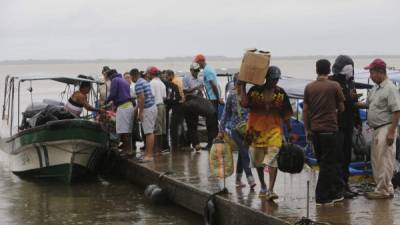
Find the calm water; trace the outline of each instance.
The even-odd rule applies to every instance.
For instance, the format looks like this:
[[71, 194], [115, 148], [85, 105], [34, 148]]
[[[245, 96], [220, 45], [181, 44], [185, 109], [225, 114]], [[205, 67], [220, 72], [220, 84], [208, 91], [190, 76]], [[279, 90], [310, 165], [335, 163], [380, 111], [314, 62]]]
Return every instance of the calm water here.
[[20, 179], [12, 174], [7, 165], [7, 155], [0, 153], [0, 224], [27, 224], [32, 225], [55, 224], [113, 224], [156, 225], [160, 224], [171, 225], [198, 225], [202, 224], [202, 218], [182, 208], [173, 205], [165, 206], [155, 206], [149, 203], [143, 196], [143, 190], [139, 189], [133, 185], [121, 180], [107, 179], [103, 179], [99, 178], [93, 181], [69, 185], [57, 182], [31, 182]]

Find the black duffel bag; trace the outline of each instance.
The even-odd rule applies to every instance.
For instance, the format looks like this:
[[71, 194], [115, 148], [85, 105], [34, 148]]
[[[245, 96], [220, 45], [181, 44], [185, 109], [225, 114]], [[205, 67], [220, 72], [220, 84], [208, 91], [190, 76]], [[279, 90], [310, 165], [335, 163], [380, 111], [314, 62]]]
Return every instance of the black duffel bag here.
[[292, 173], [290, 174], [296, 173], [300, 173], [302, 170], [304, 165], [305, 159], [304, 153], [303, 149], [299, 146], [295, 144], [289, 143], [284, 143], [279, 152], [278, 155], [277, 161], [279, 170], [283, 172]]

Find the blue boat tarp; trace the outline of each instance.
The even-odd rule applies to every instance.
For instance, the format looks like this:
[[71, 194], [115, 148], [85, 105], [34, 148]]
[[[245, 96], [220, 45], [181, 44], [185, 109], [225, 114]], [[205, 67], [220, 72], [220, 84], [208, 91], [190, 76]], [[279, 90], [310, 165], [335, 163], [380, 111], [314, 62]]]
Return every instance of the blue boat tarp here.
[[[373, 83], [372, 81], [368, 81], [370, 76], [369, 70], [356, 70], [354, 76], [356, 81], [361, 82], [363, 81], [371, 84]], [[400, 83], [400, 70], [392, 69], [388, 69], [387, 72], [388, 77], [394, 82], [396, 83]]]
[[[303, 122], [293, 118], [291, 118], [290, 121], [292, 128], [292, 135], [294, 135], [294, 140], [291, 142], [302, 147], [304, 151], [306, 162], [308, 165], [312, 166], [316, 166], [318, 163], [316, 157], [315, 157], [313, 148], [312, 144], [308, 143], [306, 139], [304, 126]], [[349, 166], [349, 171], [351, 176], [358, 175], [371, 175], [372, 173], [370, 162], [363, 162], [357, 161], [359, 162], [352, 162]], [[289, 138], [287, 129], [288, 128], [284, 127], [284, 134], [287, 140]]]

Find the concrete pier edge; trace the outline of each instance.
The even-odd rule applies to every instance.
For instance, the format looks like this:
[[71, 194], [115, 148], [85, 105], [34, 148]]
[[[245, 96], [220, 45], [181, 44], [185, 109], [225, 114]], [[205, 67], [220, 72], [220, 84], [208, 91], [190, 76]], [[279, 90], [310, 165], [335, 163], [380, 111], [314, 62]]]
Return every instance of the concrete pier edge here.
[[[148, 168], [143, 164], [136, 163], [134, 160], [125, 160], [119, 159], [116, 164], [117, 170], [114, 167], [114, 172], [131, 182], [143, 188], [151, 184], [159, 184], [160, 187], [168, 193], [168, 197], [172, 202], [197, 214], [203, 216], [205, 204], [212, 193], [200, 190], [193, 186], [180, 181], [168, 175], [162, 176], [165, 171], [161, 172]], [[268, 215], [260, 211], [235, 202], [223, 196], [217, 195], [215, 199], [216, 208], [218, 212], [217, 216], [218, 220], [216, 224], [237, 225], [253, 225], [257, 224], [268, 225], [289, 225], [291, 224], [279, 218]]]

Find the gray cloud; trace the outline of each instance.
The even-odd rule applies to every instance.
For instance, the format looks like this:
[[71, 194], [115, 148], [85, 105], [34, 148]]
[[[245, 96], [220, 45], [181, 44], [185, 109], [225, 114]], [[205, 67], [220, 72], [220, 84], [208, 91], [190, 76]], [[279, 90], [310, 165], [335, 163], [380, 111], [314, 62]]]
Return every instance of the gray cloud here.
[[0, 60], [13, 59], [48, 59], [57, 58], [80, 59], [111, 58], [151, 58], [192, 55], [200, 52], [210, 55], [240, 56], [245, 48], [256, 47], [269, 50], [275, 55], [298, 55], [337, 54], [345, 52], [349, 54], [400, 54], [400, 46], [398, 42], [400, 35], [398, 27], [400, 2], [396, 0], [336, 0], [332, 1], [322, 0], [251, 0], [247, 1], [227, 0], [204, 0], [200, 1], [186, 0], [149, 0], [145, 1], [133, 0], [88, 0], [84, 1], [78, 0], [61, 1], [47, 0], [16, 0], [12, 1], [0, 0]]

